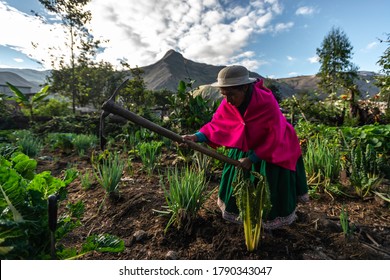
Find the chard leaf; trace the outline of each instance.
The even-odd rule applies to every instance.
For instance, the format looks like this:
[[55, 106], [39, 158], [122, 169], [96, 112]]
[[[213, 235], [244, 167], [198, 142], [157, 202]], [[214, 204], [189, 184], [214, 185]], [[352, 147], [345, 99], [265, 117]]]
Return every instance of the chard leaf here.
[[34, 172], [36, 168], [37, 164], [37, 160], [31, 159], [26, 155], [22, 153], [17, 153], [12, 156], [12, 161], [14, 164], [14, 169], [25, 178], [28, 179], [32, 179], [34, 176]]
[[13, 215], [13, 219], [16, 223], [20, 223], [24, 222], [23, 216], [20, 213], [15, 207], [10, 200], [3, 189], [3, 187], [0, 183], [0, 189], [2, 194], [4, 198], [7, 203], [8, 207], [11, 211]]
[[48, 196], [52, 194], [57, 193], [61, 188], [65, 187], [65, 183], [61, 180], [52, 176], [50, 171], [44, 171], [44, 172], [37, 174], [29, 184], [28, 183], [27, 189], [39, 192], [41, 195], [43, 200], [47, 200]]
[[97, 235], [93, 235], [89, 236], [86, 240], [86, 242], [83, 246], [83, 252], [93, 251], [95, 250], [99, 252], [121, 252], [125, 249], [124, 242], [123, 240], [115, 236], [108, 234], [101, 234]]

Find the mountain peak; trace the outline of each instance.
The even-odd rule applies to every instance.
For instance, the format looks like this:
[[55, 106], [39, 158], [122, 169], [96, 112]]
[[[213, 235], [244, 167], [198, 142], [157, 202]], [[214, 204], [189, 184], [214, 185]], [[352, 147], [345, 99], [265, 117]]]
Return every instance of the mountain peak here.
[[180, 53], [172, 49], [170, 49], [170, 51], [169, 49], [163, 57], [162, 60], [172, 59], [172, 58], [176, 59], [178, 58], [183, 59], [183, 55]]

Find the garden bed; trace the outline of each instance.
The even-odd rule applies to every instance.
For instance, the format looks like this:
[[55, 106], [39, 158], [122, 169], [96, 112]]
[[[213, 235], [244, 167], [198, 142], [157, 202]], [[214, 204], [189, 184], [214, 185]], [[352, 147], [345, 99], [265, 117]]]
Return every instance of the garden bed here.
[[[66, 203], [81, 201], [85, 204], [85, 211], [81, 226], [77, 228], [59, 242], [66, 247], [80, 248], [87, 237], [92, 234], [110, 233], [124, 240], [126, 249], [120, 253], [108, 253], [90, 252], [82, 256], [81, 259], [97, 260], [142, 259], [256, 259], [283, 260], [320, 259], [390, 259], [390, 207], [384, 201], [374, 196], [365, 199], [331, 196], [326, 193], [320, 193], [319, 197], [306, 204], [300, 204], [297, 209], [298, 221], [289, 227], [263, 232], [259, 249], [251, 253], [247, 252], [244, 239], [243, 226], [224, 221], [216, 204], [216, 191], [210, 198], [194, 223], [190, 234], [170, 227], [165, 235], [164, 231], [169, 217], [158, 214], [153, 210], [161, 210], [165, 203], [164, 195], [157, 175], [148, 175], [142, 168], [142, 163], [134, 160], [132, 171], [126, 171], [120, 184], [120, 197], [116, 200], [105, 199], [105, 190], [95, 182], [89, 189], [83, 189], [79, 177], [68, 186], [68, 197], [59, 207], [59, 211], [63, 210]], [[47, 153], [38, 162], [38, 172], [51, 169], [53, 176], [58, 176], [70, 163], [81, 173], [90, 167], [90, 158], [68, 155], [59, 155]], [[350, 237], [346, 238], [340, 225], [339, 215], [343, 206], [348, 213], [350, 225], [355, 227]], [[218, 187], [219, 173], [214, 173], [209, 186], [210, 190]], [[164, 164], [172, 164], [173, 157], [165, 157]]]

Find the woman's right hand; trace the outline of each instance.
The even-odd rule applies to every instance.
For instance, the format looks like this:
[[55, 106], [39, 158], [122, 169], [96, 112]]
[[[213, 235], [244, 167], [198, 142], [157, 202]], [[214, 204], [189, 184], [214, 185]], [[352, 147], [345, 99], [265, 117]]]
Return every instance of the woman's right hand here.
[[196, 142], [197, 140], [197, 136], [195, 134], [191, 134], [189, 135], [183, 135], [182, 138], [187, 141], [189, 141]]

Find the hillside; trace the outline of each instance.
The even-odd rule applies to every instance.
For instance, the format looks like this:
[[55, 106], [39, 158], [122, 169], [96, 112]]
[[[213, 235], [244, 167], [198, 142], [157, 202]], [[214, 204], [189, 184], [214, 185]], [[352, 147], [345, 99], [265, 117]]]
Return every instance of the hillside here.
[[6, 77], [4, 76], [8, 75], [5, 73], [13, 73], [21, 77], [30, 83], [32, 87], [32, 92], [38, 92], [42, 86], [46, 81], [46, 77], [50, 74], [50, 70], [46, 70], [42, 71], [31, 69], [30, 69], [8, 68], [0, 68], [0, 76]]
[[[162, 58], [153, 64], [146, 66], [140, 67], [144, 72], [144, 80], [148, 90], [158, 90], [165, 89], [176, 92], [177, 86], [180, 80], [186, 81], [195, 80], [194, 84], [194, 88], [202, 86], [197, 93], [205, 95], [204, 90], [208, 92], [216, 93], [216, 90], [207, 86], [216, 81], [217, 73], [225, 66], [217, 66], [193, 61], [186, 58], [181, 54], [173, 50], [169, 50]], [[287, 97], [302, 92], [311, 92], [318, 91], [317, 83], [319, 79], [312, 74], [311, 76], [300, 76], [287, 78], [273, 79], [265, 79], [270, 83], [274, 84], [278, 88], [281, 95]], [[40, 71], [29, 69], [24, 69], [0, 68], [0, 72], [12, 72], [19, 75], [28, 81], [34, 84], [37, 88], [46, 81], [46, 77], [51, 71]], [[373, 72], [361, 71], [359, 74], [360, 78], [356, 83], [362, 93], [363, 97], [375, 95], [379, 89], [374, 85], [375, 75]], [[250, 77], [262, 77], [258, 73], [250, 72]]]
[[[144, 79], [147, 85], [148, 89], [154, 90], [167, 89], [175, 91], [180, 80], [186, 81], [191, 80], [195, 80], [194, 87], [210, 84], [216, 81], [218, 73], [224, 66], [216, 66], [208, 64], [195, 62], [185, 58], [179, 53], [173, 50], [169, 50], [162, 59], [151, 65], [139, 68], [144, 69]], [[254, 72], [250, 72], [250, 77], [261, 77], [260, 75]]]
[[[279, 83], [288, 89], [292, 89], [294, 93], [299, 93], [303, 92], [305, 93], [316, 92], [320, 92], [317, 85], [320, 79], [314, 75], [308, 76], [301, 76], [286, 78], [275, 79], [275, 81]], [[371, 97], [379, 92], [379, 88], [375, 84], [375, 77], [377, 74], [373, 72], [363, 71], [358, 72], [359, 79], [355, 81], [355, 83], [360, 91], [363, 99], [369, 97]]]

